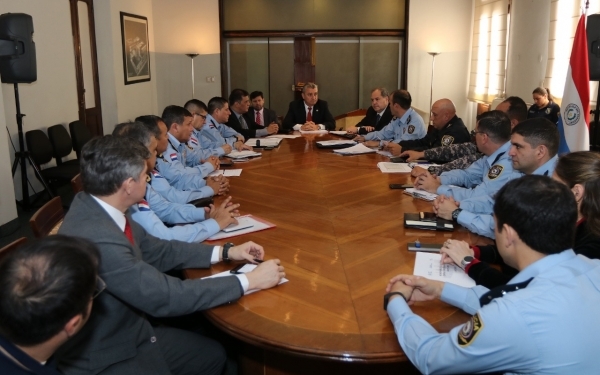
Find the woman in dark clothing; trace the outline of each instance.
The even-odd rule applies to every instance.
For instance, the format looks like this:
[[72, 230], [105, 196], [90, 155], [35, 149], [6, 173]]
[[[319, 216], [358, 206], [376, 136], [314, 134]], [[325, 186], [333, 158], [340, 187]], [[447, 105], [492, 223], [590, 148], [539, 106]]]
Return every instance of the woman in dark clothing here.
[[[578, 219], [573, 250], [577, 253], [592, 258], [600, 259], [600, 154], [593, 152], [583, 151], [567, 154], [559, 158], [552, 178], [566, 185], [573, 191], [578, 207]], [[447, 240], [441, 250], [445, 263], [455, 263], [459, 266], [466, 255], [476, 258], [464, 268], [471, 278], [475, 280], [478, 285], [482, 285], [490, 289], [507, 283], [518, 272], [504, 263], [495, 245], [483, 246], [469, 246], [465, 241]], [[499, 265], [501, 270], [489, 265], [493, 263]]]
[[538, 87], [532, 92], [534, 103], [529, 109], [527, 118], [534, 118], [541, 117], [546, 118], [556, 124], [560, 113], [560, 108], [557, 104], [553, 102], [553, 98], [548, 88]]

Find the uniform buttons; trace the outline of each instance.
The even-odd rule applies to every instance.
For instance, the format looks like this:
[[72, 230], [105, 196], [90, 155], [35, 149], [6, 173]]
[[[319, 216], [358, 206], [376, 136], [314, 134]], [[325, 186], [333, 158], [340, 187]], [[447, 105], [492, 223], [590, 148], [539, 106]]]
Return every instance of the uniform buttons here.
[[155, 336], [152, 336], [150, 339], [151, 343], [155, 343], [157, 340]]

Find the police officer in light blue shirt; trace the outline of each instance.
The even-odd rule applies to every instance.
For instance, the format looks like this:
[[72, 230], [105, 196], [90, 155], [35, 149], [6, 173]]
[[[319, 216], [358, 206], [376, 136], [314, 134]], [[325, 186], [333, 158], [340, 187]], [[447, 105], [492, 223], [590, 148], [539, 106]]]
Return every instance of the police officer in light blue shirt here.
[[208, 114], [208, 109], [205, 103], [197, 99], [192, 99], [185, 103], [184, 108], [188, 110], [192, 114], [193, 118], [192, 125], [194, 129], [190, 138], [187, 144], [193, 149], [194, 153], [189, 154], [186, 160], [189, 166], [193, 166], [201, 163], [204, 161], [208, 160], [212, 157], [219, 157], [219, 149], [210, 149], [201, 147], [200, 143], [201, 137], [201, 128], [205, 125]]
[[[571, 248], [577, 217], [577, 208], [573, 194], [567, 187], [544, 176], [531, 175], [510, 181], [499, 192], [493, 209], [498, 222], [495, 227], [498, 249], [505, 262], [520, 271], [508, 284], [489, 290], [482, 286], [467, 288], [411, 275], [399, 275], [391, 279], [386, 289], [384, 304], [404, 352], [414, 365], [424, 374], [499, 372], [510, 374], [596, 374], [600, 366], [600, 356], [596, 353], [600, 343], [600, 261], [576, 255]], [[473, 316], [464, 324], [454, 328], [447, 333], [439, 333], [426, 321], [412, 312], [406, 301], [414, 302], [431, 300], [436, 298], [460, 308]], [[467, 256], [461, 262], [463, 269], [473, 260]]]
[[[179, 190], [170, 185], [168, 181], [162, 176], [155, 168], [151, 173], [151, 180], [150, 184], [154, 191], [158, 192], [162, 197], [171, 202], [183, 204], [191, 202], [198, 199], [211, 197], [215, 194], [214, 190], [208, 185], [198, 190]], [[211, 184], [211, 180], [206, 181]]]
[[390, 109], [395, 118], [381, 130], [372, 132], [354, 139], [359, 142], [365, 142], [365, 145], [370, 147], [377, 146], [383, 147], [391, 150], [394, 147], [399, 147], [398, 143], [403, 140], [418, 139], [422, 138], [426, 135], [427, 131], [422, 118], [411, 106], [412, 100], [409, 92], [405, 90], [397, 90], [390, 94]]
[[221, 97], [213, 97], [208, 104], [208, 115], [206, 119], [206, 123], [202, 128], [200, 132], [201, 136], [199, 140], [202, 148], [211, 150], [221, 156], [229, 153], [232, 149], [239, 151], [252, 148], [244, 144], [244, 137], [229, 126], [225, 125], [230, 115], [229, 105], [226, 99]]

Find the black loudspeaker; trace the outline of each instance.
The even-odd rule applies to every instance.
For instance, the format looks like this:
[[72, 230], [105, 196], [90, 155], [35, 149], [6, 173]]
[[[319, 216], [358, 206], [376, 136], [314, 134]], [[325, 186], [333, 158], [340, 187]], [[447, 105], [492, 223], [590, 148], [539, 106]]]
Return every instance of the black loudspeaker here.
[[589, 71], [590, 81], [600, 81], [600, 14], [594, 14], [587, 17], [587, 25], [586, 29], [588, 48]]
[[30, 83], [37, 80], [37, 72], [35, 46], [33, 39], [33, 21], [31, 16], [23, 13], [8, 13], [0, 15], [0, 68], [1, 82], [6, 83]]

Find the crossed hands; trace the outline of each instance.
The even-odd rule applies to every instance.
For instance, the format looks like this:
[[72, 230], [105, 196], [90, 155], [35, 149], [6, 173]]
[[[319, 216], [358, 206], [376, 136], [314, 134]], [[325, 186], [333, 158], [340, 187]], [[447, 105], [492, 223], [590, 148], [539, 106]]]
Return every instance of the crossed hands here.
[[[410, 275], [397, 275], [390, 280], [386, 288], [386, 293], [393, 292], [400, 292], [405, 296], [409, 305], [411, 305], [416, 302], [435, 300], [440, 297], [444, 286], [444, 282], [432, 280], [420, 276]], [[390, 301], [394, 298], [401, 296], [391, 296]]]

